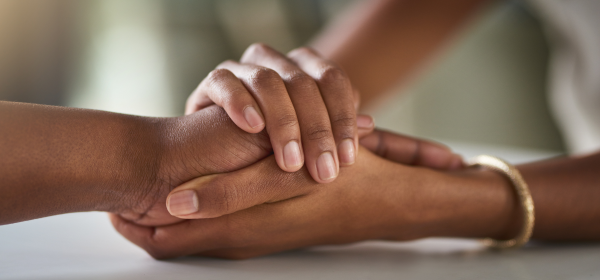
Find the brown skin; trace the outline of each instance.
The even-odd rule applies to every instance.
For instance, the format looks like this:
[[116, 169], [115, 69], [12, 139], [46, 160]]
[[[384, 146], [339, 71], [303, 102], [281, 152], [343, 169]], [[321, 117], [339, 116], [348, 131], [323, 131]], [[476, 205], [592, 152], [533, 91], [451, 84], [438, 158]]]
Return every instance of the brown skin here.
[[99, 111], [17, 103], [0, 101], [0, 179], [0, 225], [69, 212], [88, 211], [108, 211], [122, 214], [129, 219], [143, 221], [153, 206], [159, 208], [154, 225], [177, 221], [166, 212], [164, 200], [169, 191], [178, 185], [199, 176], [236, 170], [249, 165], [269, 155], [271, 151], [266, 134], [248, 134], [235, 127], [223, 111], [214, 106], [189, 116], [176, 118], [147, 118]]
[[[315, 181], [325, 183], [333, 181], [339, 172], [339, 166], [348, 166], [354, 163], [358, 146], [358, 137], [356, 124], [358, 101], [349, 79], [341, 68], [307, 48], [300, 48], [292, 51], [286, 56], [263, 44], [253, 44], [246, 51], [239, 62], [233, 61], [223, 62], [203, 81], [189, 98], [186, 107], [186, 114], [192, 113], [214, 103], [224, 108], [235, 123], [242, 129], [250, 133], [258, 133], [266, 126], [278, 164], [283, 171], [294, 172], [300, 169], [306, 160], [306, 165]], [[290, 141], [299, 145], [299, 164], [290, 164], [290, 154], [286, 154], [284, 148]], [[263, 124], [252, 127], [246, 119], [247, 108], [254, 108], [261, 116]], [[324, 162], [317, 159], [324, 154], [332, 155], [333, 173], [330, 177], [323, 174]]]
[[[144, 249], [152, 256], [158, 259], [189, 255], [195, 255], [234, 259], [242, 259], [315, 245], [350, 243], [365, 240], [392, 240], [401, 241], [436, 236], [478, 238], [489, 237], [504, 239], [512, 237], [519, 229], [520, 213], [514, 190], [507, 179], [497, 172], [472, 168], [459, 171], [444, 172], [423, 168], [400, 165], [361, 149], [361, 156], [353, 166], [342, 169], [338, 179], [324, 187], [312, 181], [306, 169], [296, 173], [283, 173], [277, 166], [272, 156], [247, 168], [227, 174], [221, 174], [195, 179], [180, 186], [173, 191], [194, 190], [198, 195], [200, 208], [199, 212], [179, 217], [190, 220], [168, 226], [146, 227], [131, 223], [113, 215], [111, 219], [116, 229], [127, 238]], [[535, 205], [536, 222], [533, 238], [548, 240], [600, 240], [600, 193], [597, 170], [600, 165], [600, 153], [588, 157], [558, 159], [518, 166], [530, 186]]]
[[[0, 225], [57, 214], [80, 211], [109, 211], [142, 225], [164, 225], [180, 221], [168, 213], [165, 204], [167, 194], [178, 185], [198, 177], [237, 170], [259, 161], [272, 153], [271, 143], [280, 144], [279, 137], [289, 132], [290, 128], [301, 133], [307, 156], [308, 169], [315, 176], [314, 157], [324, 151], [336, 152], [336, 143], [349, 137], [358, 145], [356, 137], [370, 133], [375, 128], [369, 116], [357, 116], [354, 110], [359, 105], [347, 77], [332, 63], [319, 57], [310, 49], [302, 48], [291, 52], [289, 58], [260, 43], [250, 47], [242, 59], [275, 68], [273, 71], [261, 66], [228, 62], [202, 82], [189, 100], [187, 116], [175, 118], [147, 118], [99, 111], [5, 102], [0, 102], [0, 171]], [[460, 169], [462, 159], [442, 145], [383, 132], [379, 132], [368, 137], [372, 151], [385, 152], [388, 145], [393, 146], [404, 143], [395, 155], [406, 163], [444, 169]], [[254, 97], [265, 113], [267, 132], [250, 134], [240, 129], [239, 100], [253, 102]], [[202, 104], [202, 110], [193, 106], [202, 93], [217, 101], [232, 117], [233, 123], [219, 107]], [[292, 99], [293, 107], [278, 112], [285, 105], [279, 101]], [[295, 122], [286, 122], [281, 116], [294, 117]], [[278, 145], [275, 149], [275, 157], [281, 157]], [[333, 97], [347, 102], [330, 102]], [[322, 98], [313, 103], [315, 95]], [[232, 95], [237, 86], [237, 95]]]
[[[148, 118], [91, 110], [67, 108], [0, 101], [0, 179], [0, 225], [65, 213], [85, 211], [107, 211], [119, 214], [123, 218], [144, 225], [163, 225], [181, 221], [168, 213], [165, 205], [166, 197], [172, 189], [183, 183], [200, 176], [233, 171], [250, 165], [272, 154], [269, 139], [265, 133], [249, 134], [236, 127], [223, 110], [213, 105], [188, 116], [173, 118]], [[421, 164], [436, 168], [457, 168], [457, 156], [442, 145], [400, 136], [392, 137], [383, 131], [367, 138], [383, 144], [372, 147], [374, 151], [385, 148], [389, 140], [403, 141], [406, 145], [399, 155], [409, 158], [413, 154], [432, 158], [416, 160], [413, 164]], [[369, 133], [374, 129], [371, 118], [360, 116], [363, 126], [358, 130], [359, 135]]]
[[[181, 218], [217, 217], [185, 221], [166, 227], [142, 227], [113, 216], [112, 220], [118, 231], [158, 259], [193, 254], [238, 259], [320, 244], [338, 244], [370, 239], [405, 240], [431, 236], [483, 237], [510, 238], [519, 230], [519, 209], [514, 192], [505, 178], [494, 172], [471, 169], [449, 173], [398, 165], [361, 151], [361, 155], [353, 166], [341, 170], [339, 178], [324, 189], [307, 180], [308, 173], [284, 174], [275, 168], [273, 159], [266, 159], [248, 168], [234, 173], [197, 179], [180, 186], [175, 192], [185, 189], [195, 189], [199, 199], [200, 210]], [[364, 104], [369, 105], [387, 89], [409, 78], [440, 49], [485, 1], [479, 0], [445, 1], [441, 0], [409, 1], [382, 0], [362, 2], [326, 31], [312, 44], [319, 52], [342, 67], [361, 93]], [[600, 166], [600, 152], [587, 157], [556, 159], [518, 166], [529, 184], [536, 208], [536, 222], [534, 238], [549, 240], [600, 240], [600, 193], [597, 171]], [[226, 195], [227, 207], [217, 207], [224, 202], [206, 195], [216, 188]], [[376, 149], [393, 161], [394, 149], [401, 145], [388, 145], [387, 149]]]

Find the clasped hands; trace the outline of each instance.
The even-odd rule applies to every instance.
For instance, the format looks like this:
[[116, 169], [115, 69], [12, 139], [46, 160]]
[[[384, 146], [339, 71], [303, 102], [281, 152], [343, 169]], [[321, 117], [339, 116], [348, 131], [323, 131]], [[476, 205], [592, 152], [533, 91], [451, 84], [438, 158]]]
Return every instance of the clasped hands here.
[[156, 144], [156, 160], [148, 164], [147, 187], [131, 187], [121, 206], [111, 209], [110, 218], [117, 231], [156, 258], [196, 255], [235, 259], [241, 259], [315, 245], [340, 244], [372, 239], [407, 240], [440, 234], [452, 236], [456, 232], [437, 232], [447, 210], [441, 200], [441, 190], [451, 181], [467, 187], [461, 158], [442, 145], [374, 129], [371, 117], [356, 115], [360, 97], [341, 68], [307, 48], [301, 48], [284, 55], [262, 44], [255, 44], [248, 48], [240, 62], [226, 61], [204, 79], [188, 100], [184, 117], [158, 120], [150, 126], [160, 140]]

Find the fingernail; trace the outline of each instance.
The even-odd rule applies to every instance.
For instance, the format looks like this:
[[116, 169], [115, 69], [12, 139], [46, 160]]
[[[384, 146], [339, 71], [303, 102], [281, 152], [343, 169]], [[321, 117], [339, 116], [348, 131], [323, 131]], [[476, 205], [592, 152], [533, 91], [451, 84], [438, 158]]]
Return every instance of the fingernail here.
[[317, 162], [317, 169], [319, 176], [320, 180], [326, 181], [333, 178], [337, 176], [336, 171], [336, 165], [331, 152], [325, 152], [318, 157]]
[[184, 190], [175, 193], [170, 196], [169, 199], [168, 209], [170, 214], [176, 216], [180, 216], [194, 213], [198, 211], [199, 207], [198, 198], [196, 192], [192, 190]]
[[360, 128], [370, 128], [374, 126], [374, 123], [372, 117], [365, 115], [358, 115], [357, 118], [357, 127]]
[[285, 166], [289, 168], [292, 167], [296, 167], [302, 164], [302, 157], [299, 145], [296, 141], [291, 141], [284, 147], [283, 154], [284, 158]]
[[265, 123], [264, 122], [262, 118], [255, 109], [251, 106], [244, 108], [244, 116], [248, 124], [251, 128], [255, 128], [263, 125]]
[[355, 161], [355, 150], [354, 141], [351, 139], [344, 139], [339, 145], [338, 149], [338, 153], [340, 158], [340, 162], [344, 164], [353, 164]]

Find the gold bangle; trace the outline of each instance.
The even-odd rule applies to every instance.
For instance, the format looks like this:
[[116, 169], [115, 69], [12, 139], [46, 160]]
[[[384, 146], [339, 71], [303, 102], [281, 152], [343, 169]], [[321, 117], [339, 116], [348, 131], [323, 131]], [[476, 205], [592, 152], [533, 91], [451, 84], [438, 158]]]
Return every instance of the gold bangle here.
[[490, 238], [486, 238], [481, 241], [486, 245], [492, 248], [501, 249], [518, 248], [528, 242], [532, 234], [534, 225], [534, 207], [532, 198], [528, 186], [517, 169], [512, 165], [496, 157], [485, 155], [480, 155], [467, 161], [469, 166], [480, 166], [488, 168], [501, 173], [510, 179], [518, 196], [519, 204], [521, 205], [523, 216], [523, 221], [521, 230], [515, 238], [508, 240], [497, 240]]

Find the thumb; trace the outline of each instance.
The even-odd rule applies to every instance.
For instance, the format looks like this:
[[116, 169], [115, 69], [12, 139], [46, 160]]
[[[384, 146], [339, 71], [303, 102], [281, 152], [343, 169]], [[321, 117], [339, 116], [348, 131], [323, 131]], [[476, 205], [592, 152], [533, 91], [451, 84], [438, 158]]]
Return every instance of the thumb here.
[[274, 202], [306, 194], [313, 188], [319, 185], [310, 176], [306, 168], [294, 173], [283, 172], [278, 166], [273, 156], [269, 156], [253, 165], [235, 172], [211, 175], [197, 178], [187, 182], [172, 190], [167, 199], [167, 208], [170, 214], [179, 218], [186, 219], [214, 218], [265, 203]]
[[381, 130], [375, 129], [374, 132], [360, 138], [360, 144], [372, 152], [382, 157], [395, 162], [410, 165], [420, 166], [444, 170], [453, 170], [462, 168], [464, 166], [462, 156], [453, 153], [447, 146], [439, 143], [411, 137]]

